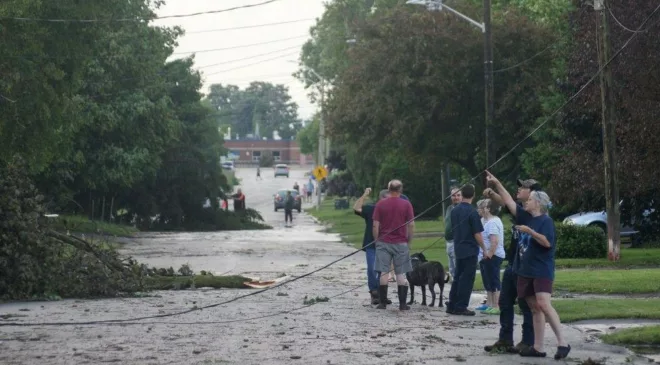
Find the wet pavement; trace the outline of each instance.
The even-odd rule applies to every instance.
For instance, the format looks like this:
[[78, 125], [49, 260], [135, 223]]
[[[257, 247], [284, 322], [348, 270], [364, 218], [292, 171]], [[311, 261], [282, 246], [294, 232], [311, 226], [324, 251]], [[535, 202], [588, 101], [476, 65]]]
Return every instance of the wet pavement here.
[[[365, 281], [364, 257], [361, 252], [318, 273], [275, 289], [228, 304], [183, 315], [131, 324], [12, 327], [0, 327], [0, 364], [291, 364], [452, 364], [458, 362], [473, 364], [555, 364], [553, 359], [528, 359], [513, 355], [491, 355], [484, 353], [483, 346], [496, 340], [498, 330], [497, 317], [480, 314], [473, 318], [447, 316], [442, 308], [429, 308], [414, 304], [411, 311], [401, 312], [393, 306], [384, 311], [370, 307]], [[284, 212], [273, 213], [272, 195], [277, 189], [293, 187], [293, 181], [304, 182], [303, 170], [293, 170], [291, 178], [274, 178], [263, 168], [264, 181], [256, 181], [256, 170], [238, 169], [248, 206], [260, 210], [274, 230], [206, 233], [146, 234], [125, 248], [125, 252], [150, 265], [177, 268], [186, 262], [196, 271], [205, 270], [271, 279], [283, 274], [298, 276], [354, 251], [335, 236], [324, 233], [309, 215], [294, 213], [294, 228], [284, 228]], [[19, 303], [0, 305], [0, 322], [72, 322], [119, 319], [170, 313], [225, 301], [251, 292], [247, 290], [202, 290], [159, 291], [145, 298]], [[566, 363], [578, 364], [590, 358], [605, 364], [648, 364], [648, 359], [632, 355], [623, 348], [599, 344], [588, 331], [564, 325], [565, 334], [574, 349]], [[306, 307], [304, 300], [318, 297], [330, 297], [329, 301]], [[555, 342], [548, 327], [546, 349], [552, 356]], [[474, 295], [472, 305], [478, 304], [482, 296]], [[390, 298], [397, 296], [391, 287]]]

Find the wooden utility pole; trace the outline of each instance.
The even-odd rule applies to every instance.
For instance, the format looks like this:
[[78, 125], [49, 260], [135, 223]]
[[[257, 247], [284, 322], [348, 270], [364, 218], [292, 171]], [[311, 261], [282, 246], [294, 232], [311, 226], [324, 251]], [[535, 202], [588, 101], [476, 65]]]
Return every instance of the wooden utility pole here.
[[486, 164], [489, 169], [495, 163], [496, 155], [492, 133], [493, 122], [494, 118], [494, 86], [493, 55], [492, 27], [491, 18], [491, 0], [483, 0], [484, 14], [483, 28], [484, 38], [484, 61], [485, 83], [485, 132], [486, 154]]
[[617, 119], [615, 111], [615, 102], [612, 90], [612, 75], [611, 66], [607, 63], [610, 58], [610, 38], [609, 13], [606, 9], [608, 5], [608, 0], [594, 0], [594, 9], [601, 11], [602, 48], [599, 54], [599, 63], [602, 70], [600, 77], [602, 112], [602, 131], [604, 150], [604, 167], [605, 189], [607, 220], [608, 252], [608, 259], [615, 262], [620, 259], [620, 203], [617, 167], [616, 134], [616, 125]]

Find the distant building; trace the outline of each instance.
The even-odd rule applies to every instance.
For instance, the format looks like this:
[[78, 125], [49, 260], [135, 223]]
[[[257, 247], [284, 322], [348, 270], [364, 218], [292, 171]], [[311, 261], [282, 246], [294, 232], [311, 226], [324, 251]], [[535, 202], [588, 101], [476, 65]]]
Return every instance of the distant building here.
[[228, 151], [228, 157], [234, 160], [237, 165], [257, 165], [262, 155], [268, 152], [272, 154], [275, 164], [280, 163], [303, 166], [313, 165], [313, 155], [309, 155], [301, 154], [300, 148], [295, 140], [253, 139], [248, 138], [244, 139], [226, 139], [223, 144]]

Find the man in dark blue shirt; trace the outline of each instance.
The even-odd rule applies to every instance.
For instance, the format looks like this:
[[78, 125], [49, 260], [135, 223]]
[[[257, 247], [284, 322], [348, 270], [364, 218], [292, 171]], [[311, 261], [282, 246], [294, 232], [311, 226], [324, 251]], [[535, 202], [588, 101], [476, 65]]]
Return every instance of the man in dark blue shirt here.
[[454, 280], [452, 283], [446, 312], [450, 314], [469, 316], [474, 316], [475, 312], [468, 309], [470, 299], [474, 284], [478, 260], [479, 248], [483, 250], [485, 259], [489, 259], [487, 250], [484, 245], [482, 236], [483, 228], [480, 217], [475, 209], [471, 204], [475, 194], [475, 186], [470, 184], [464, 186], [461, 190], [462, 202], [451, 210], [451, 219], [454, 242], [454, 250], [456, 263]]
[[[366, 200], [371, 193], [371, 188], [367, 188], [362, 196], [358, 199], [354, 205], [354, 213], [362, 217], [365, 221], [365, 230], [363, 238], [362, 250], [366, 252], [368, 286], [371, 297], [371, 305], [379, 305], [379, 300], [378, 292], [379, 284], [379, 276], [375, 269], [376, 249], [373, 234], [373, 214], [375, 206], [374, 204], [364, 204], [365, 198]], [[388, 190], [382, 190], [379, 195], [379, 200], [385, 199], [389, 197], [389, 193]], [[388, 299], [385, 304], [391, 304], [392, 302]]]

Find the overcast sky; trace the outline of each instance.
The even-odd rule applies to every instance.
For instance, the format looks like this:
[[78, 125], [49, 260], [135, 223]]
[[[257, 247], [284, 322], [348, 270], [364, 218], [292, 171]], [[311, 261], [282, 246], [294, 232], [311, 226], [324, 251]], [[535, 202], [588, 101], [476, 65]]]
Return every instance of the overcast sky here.
[[[157, 21], [157, 25], [171, 26], [178, 25], [186, 31], [186, 35], [180, 38], [174, 57], [185, 57], [195, 52], [195, 66], [202, 72], [205, 84], [203, 92], [207, 93], [210, 85], [214, 83], [231, 84], [244, 88], [252, 81], [266, 81], [287, 86], [293, 99], [299, 106], [300, 118], [307, 119], [317, 110], [316, 105], [311, 103], [301, 82], [290, 75], [296, 71], [302, 44], [310, 38], [309, 29], [314, 23], [314, 19], [321, 16], [323, 12], [323, 0], [280, 0], [266, 5], [220, 13], [183, 18], [162, 19]], [[263, 2], [265, 0], [166, 0], [166, 4], [157, 11], [158, 16], [174, 15], [216, 10]], [[228, 28], [248, 27], [280, 22], [293, 22], [286, 24], [219, 31]], [[206, 50], [218, 51], [198, 52]]]

